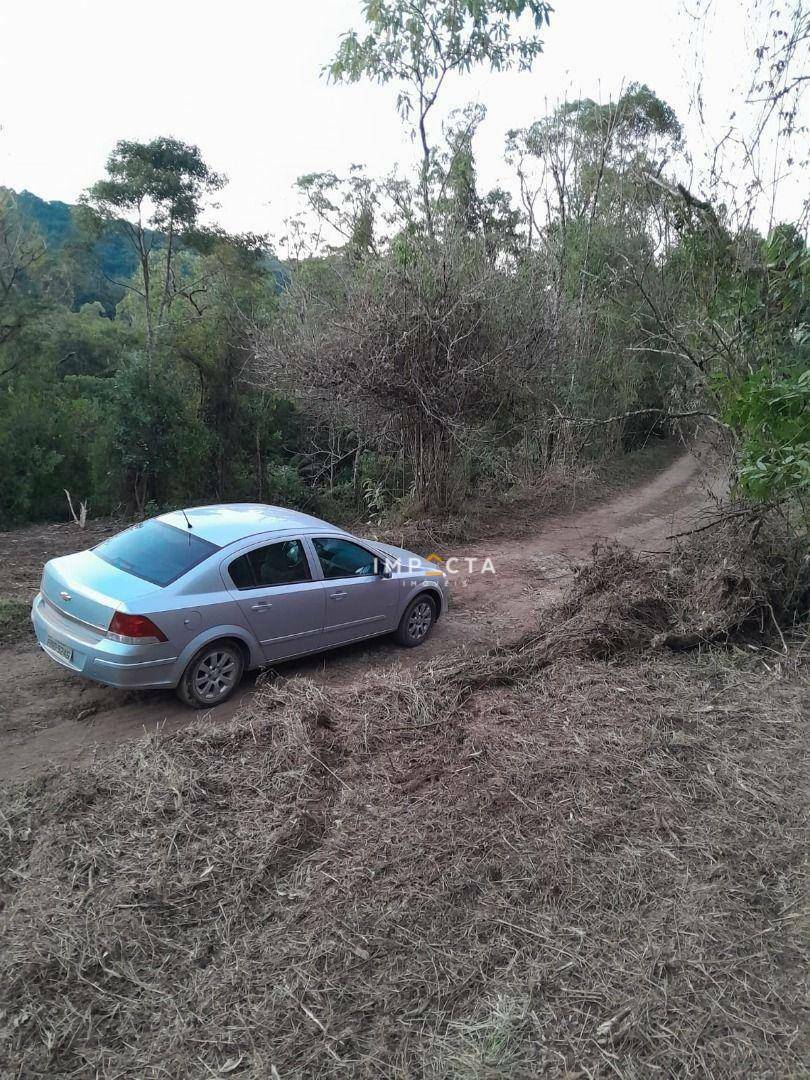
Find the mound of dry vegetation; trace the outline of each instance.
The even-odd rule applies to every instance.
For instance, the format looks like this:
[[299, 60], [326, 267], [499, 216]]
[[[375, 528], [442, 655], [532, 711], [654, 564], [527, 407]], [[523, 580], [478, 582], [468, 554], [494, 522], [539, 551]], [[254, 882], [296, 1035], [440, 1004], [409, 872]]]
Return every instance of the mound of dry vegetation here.
[[592, 560], [578, 571], [573, 587], [562, 604], [548, 615], [545, 626], [516, 645], [492, 652], [483, 666], [476, 660], [459, 668], [472, 686], [522, 679], [556, 658], [578, 656], [603, 659], [664, 649], [681, 650], [717, 644], [762, 642], [776, 635], [784, 651], [787, 647], [783, 627], [789, 633], [805, 624], [810, 598], [810, 558], [806, 546], [806, 534], [796, 535], [781, 522], [757, 518], [755, 523], [744, 517], [741, 521], [730, 519], [710, 535], [691, 537], [689, 544], [665, 561], [653, 561], [617, 545], [594, 549]]
[[358, 686], [326, 691], [303, 679], [267, 682], [244, 713], [225, 728], [204, 725], [138, 743], [87, 769], [53, 773], [2, 795], [4, 940], [0, 977], [0, 1014], [9, 1076], [254, 1077], [597, 1077], [798, 1076], [809, 1063], [798, 986], [809, 956], [800, 910], [806, 815], [802, 710], [809, 684], [800, 649], [766, 644], [672, 652], [666, 645], [760, 632], [798, 603], [795, 560], [763, 560], [771, 541], [762, 535], [709, 560], [697, 550], [664, 567], [610, 549], [584, 570], [543, 633], [484, 656], [456, 656], [406, 673], [370, 675]]

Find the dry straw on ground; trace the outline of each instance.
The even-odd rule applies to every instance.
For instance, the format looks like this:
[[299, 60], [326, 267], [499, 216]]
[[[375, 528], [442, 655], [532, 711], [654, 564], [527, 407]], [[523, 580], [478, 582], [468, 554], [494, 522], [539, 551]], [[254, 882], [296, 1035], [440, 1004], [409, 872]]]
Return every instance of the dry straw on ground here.
[[248, 710], [225, 729], [205, 725], [139, 743], [88, 769], [57, 773], [2, 795], [4, 946], [0, 971], [0, 1021], [8, 1076], [492, 1078], [800, 1076], [810, 1064], [799, 987], [809, 957], [801, 904], [806, 805], [802, 794], [808, 681], [798, 646], [670, 651], [665, 644], [757, 633], [785, 605], [787, 572], [756, 562], [767, 544], [761, 535], [753, 546], [709, 562], [692, 554], [665, 568], [611, 550], [586, 569], [544, 633], [483, 657], [455, 656], [420, 670], [368, 676], [359, 686], [326, 691], [303, 679], [266, 683]]

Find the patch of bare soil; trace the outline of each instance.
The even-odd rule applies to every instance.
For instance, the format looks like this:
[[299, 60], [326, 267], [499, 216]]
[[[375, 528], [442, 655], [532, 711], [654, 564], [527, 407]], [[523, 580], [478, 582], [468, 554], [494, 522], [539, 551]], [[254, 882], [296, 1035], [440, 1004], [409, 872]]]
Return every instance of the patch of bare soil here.
[[[596, 542], [614, 538], [634, 547], [669, 547], [669, 534], [690, 526], [711, 503], [714, 479], [693, 453], [682, 454], [661, 468], [673, 448], [656, 446], [650, 453], [631, 456], [628, 475], [635, 486], [621, 488], [618, 465], [598, 481], [567, 482], [561, 489], [533, 488], [517, 506], [491, 508], [479, 518], [477, 540], [439, 550], [439, 555], [456, 559], [450, 611], [438, 624], [430, 640], [418, 650], [404, 653], [386, 638], [283, 665], [279, 670], [289, 676], [304, 674], [330, 685], [350, 684], [368, 669], [413, 664], [463, 645], [476, 650], [516, 636], [535, 625], [539, 611], [555, 598]], [[5, 676], [0, 685], [0, 782], [31, 775], [53, 763], [85, 762], [146, 731], [171, 730], [206, 719], [207, 714], [193, 712], [167, 692], [123, 692], [88, 683], [59, 668], [37, 648], [31, 634], [23, 642], [1, 649]], [[85, 533], [67, 525], [36, 527], [0, 535], [4, 595], [30, 599], [37, 587], [46, 559], [91, 545], [121, 527], [119, 522], [94, 522]], [[210, 714], [220, 722], [232, 717], [251, 695], [255, 680], [246, 679], [242, 693]], [[570, 500], [592, 501], [579, 511], [558, 510]], [[416, 532], [404, 541], [424, 548]], [[489, 557], [496, 573], [481, 572]], [[504, 525], [515, 518], [511, 536]]]
[[[9, 1048], [9, 1076], [200, 1077], [512, 1078], [799, 1077], [808, 1072], [808, 1015], [800, 987], [810, 954], [802, 909], [807, 813], [806, 707], [810, 676], [800, 647], [750, 639], [771, 607], [789, 622], [795, 562], [771, 563], [771, 537], [739, 544], [745, 530], [729, 537], [726, 553], [687, 552], [666, 565], [611, 548], [577, 574], [572, 591], [545, 616], [544, 630], [485, 653], [460, 652], [333, 686], [304, 677], [265, 682], [232, 722], [207, 723], [133, 743], [87, 768], [54, 772], [0, 793], [4, 951], [0, 956], [0, 1034]], [[680, 652], [671, 635], [727, 641], [727, 647]]]
[[39, 587], [43, 565], [49, 559], [94, 546], [124, 527], [123, 523], [114, 519], [102, 519], [97, 521], [89, 521], [85, 529], [81, 530], [72, 523], [64, 523], [30, 526], [7, 532], [0, 532], [0, 566], [2, 574], [2, 595], [12, 599], [30, 601]]

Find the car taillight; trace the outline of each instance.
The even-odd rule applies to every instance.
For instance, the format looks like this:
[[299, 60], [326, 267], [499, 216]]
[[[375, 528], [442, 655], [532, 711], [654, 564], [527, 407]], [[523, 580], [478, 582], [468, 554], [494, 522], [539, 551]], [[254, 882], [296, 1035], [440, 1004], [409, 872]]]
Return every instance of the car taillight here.
[[166, 642], [167, 638], [157, 626], [148, 618], [144, 616], [116, 612], [113, 616], [106, 635], [115, 640], [129, 644], [140, 644]]

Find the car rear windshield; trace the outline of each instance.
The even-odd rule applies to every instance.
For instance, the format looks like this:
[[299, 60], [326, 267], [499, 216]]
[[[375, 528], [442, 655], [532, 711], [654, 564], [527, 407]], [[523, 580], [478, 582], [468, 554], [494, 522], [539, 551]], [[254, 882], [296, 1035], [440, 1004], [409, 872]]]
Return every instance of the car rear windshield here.
[[190, 530], [183, 530], [159, 521], [151, 520], [135, 526], [109, 539], [93, 549], [96, 555], [107, 563], [132, 575], [161, 587], [169, 585], [218, 550], [217, 546], [197, 536]]

